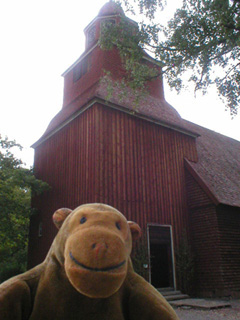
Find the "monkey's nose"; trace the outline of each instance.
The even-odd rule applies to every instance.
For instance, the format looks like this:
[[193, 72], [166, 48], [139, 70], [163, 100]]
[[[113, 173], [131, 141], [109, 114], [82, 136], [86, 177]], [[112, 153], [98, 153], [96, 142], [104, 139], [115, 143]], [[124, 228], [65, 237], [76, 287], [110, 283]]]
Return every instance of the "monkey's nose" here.
[[104, 256], [107, 251], [108, 247], [108, 245], [104, 242], [101, 242], [97, 243], [93, 243], [92, 246], [93, 251], [94, 249], [96, 259], [97, 259]]

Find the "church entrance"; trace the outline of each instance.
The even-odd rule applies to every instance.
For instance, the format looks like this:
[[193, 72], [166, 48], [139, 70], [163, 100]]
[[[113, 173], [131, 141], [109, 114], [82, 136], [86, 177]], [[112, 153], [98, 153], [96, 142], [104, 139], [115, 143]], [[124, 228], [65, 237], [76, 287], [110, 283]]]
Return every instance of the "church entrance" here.
[[153, 286], [157, 288], [164, 288], [168, 287], [175, 288], [175, 283], [174, 260], [172, 243], [171, 226], [163, 225], [148, 225], [148, 244], [150, 260], [149, 267], [149, 275], [150, 281]]

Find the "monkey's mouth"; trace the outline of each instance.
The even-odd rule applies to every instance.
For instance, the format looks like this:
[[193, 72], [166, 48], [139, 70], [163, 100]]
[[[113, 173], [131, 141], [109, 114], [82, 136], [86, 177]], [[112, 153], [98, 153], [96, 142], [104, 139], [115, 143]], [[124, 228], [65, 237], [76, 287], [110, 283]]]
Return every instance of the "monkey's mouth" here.
[[81, 267], [89, 271], [100, 272], [106, 272], [114, 270], [119, 268], [123, 266], [126, 262], [126, 260], [125, 260], [120, 263], [116, 265], [102, 268], [95, 268], [89, 267], [85, 265], [80, 262], [72, 255], [72, 254], [70, 250], [69, 255], [72, 261], [76, 262], [74, 263]]

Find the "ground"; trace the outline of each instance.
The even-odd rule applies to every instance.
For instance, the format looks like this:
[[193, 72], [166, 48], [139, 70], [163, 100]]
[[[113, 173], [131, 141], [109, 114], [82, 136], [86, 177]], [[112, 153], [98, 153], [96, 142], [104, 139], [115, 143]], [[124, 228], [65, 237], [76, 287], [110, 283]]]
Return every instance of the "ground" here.
[[239, 299], [237, 300], [232, 300], [228, 301], [231, 305], [231, 307], [214, 309], [198, 309], [187, 307], [174, 307], [175, 310], [178, 315], [180, 320], [219, 320], [223, 319], [228, 320], [240, 320], [240, 301]]

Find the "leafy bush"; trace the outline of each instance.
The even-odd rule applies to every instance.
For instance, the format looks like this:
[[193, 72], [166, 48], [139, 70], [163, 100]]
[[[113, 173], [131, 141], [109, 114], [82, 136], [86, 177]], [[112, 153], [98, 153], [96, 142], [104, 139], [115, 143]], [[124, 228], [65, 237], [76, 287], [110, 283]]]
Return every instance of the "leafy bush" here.
[[132, 255], [132, 260], [134, 269], [136, 273], [143, 277], [148, 281], [149, 279], [148, 268], [145, 267], [149, 265], [148, 250], [147, 241], [146, 237], [142, 237], [138, 244], [137, 242], [133, 248]]
[[178, 288], [184, 293], [191, 293], [192, 289], [194, 273], [194, 259], [187, 237], [186, 232], [184, 232], [179, 245], [176, 251], [176, 264], [177, 278]]

